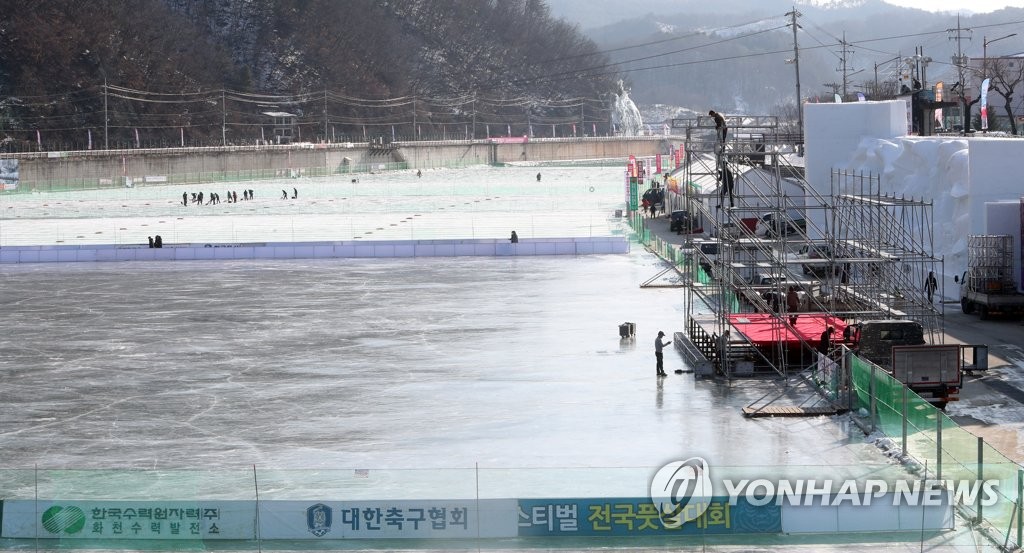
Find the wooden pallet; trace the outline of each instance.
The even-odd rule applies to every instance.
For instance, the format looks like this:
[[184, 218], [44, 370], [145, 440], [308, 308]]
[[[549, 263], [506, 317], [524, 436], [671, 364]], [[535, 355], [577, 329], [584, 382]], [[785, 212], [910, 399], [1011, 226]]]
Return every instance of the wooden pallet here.
[[753, 418], [764, 417], [801, 417], [842, 414], [847, 410], [825, 405], [819, 406], [800, 407], [796, 406], [775, 406], [769, 405], [759, 408], [755, 408], [748, 406], [743, 408], [743, 412], [744, 416]]

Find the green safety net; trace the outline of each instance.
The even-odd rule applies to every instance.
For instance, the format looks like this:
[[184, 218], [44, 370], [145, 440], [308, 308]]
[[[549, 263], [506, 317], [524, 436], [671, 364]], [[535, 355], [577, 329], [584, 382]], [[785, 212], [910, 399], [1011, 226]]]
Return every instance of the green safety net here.
[[980, 517], [998, 533], [1001, 540], [1020, 544], [1022, 528], [1018, 510], [1019, 489], [1021, 485], [1021, 472], [1018, 465], [973, 434], [962, 428], [942, 411], [895, 379], [885, 370], [855, 356], [849, 357], [853, 392], [853, 406], [856, 411], [869, 413], [877, 429], [887, 436], [899, 441], [900, 448], [905, 438], [907, 454], [926, 471], [929, 477], [945, 481], [947, 486], [955, 486], [957, 482], [989, 481], [998, 482], [993, 488], [995, 495], [994, 504], [985, 505], [975, 501], [957, 501], [963, 513], [972, 518]]

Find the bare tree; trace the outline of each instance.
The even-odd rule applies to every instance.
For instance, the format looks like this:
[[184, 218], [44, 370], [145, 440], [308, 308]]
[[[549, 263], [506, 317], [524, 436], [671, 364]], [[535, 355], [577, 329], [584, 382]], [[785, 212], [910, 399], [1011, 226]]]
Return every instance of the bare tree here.
[[770, 113], [778, 118], [779, 130], [786, 133], [799, 133], [799, 115], [797, 106], [790, 102], [776, 104], [771, 108]]
[[1017, 135], [1017, 128], [1011, 104], [1015, 88], [1024, 80], [1024, 58], [993, 58], [986, 60], [987, 75], [991, 80], [992, 90], [1004, 98], [1004, 109], [1009, 122], [1012, 134]]

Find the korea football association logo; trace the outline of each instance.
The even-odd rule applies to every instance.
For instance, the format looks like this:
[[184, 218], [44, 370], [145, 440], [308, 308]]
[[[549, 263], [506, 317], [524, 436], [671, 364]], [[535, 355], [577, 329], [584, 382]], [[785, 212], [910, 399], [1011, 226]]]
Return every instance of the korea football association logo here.
[[307, 507], [306, 514], [307, 529], [316, 537], [321, 537], [330, 532], [332, 523], [332, 509], [328, 506], [320, 503]]
[[664, 466], [655, 473], [650, 484], [650, 495], [654, 504], [658, 507], [665, 528], [677, 528], [687, 523], [698, 519], [708, 508], [712, 495], [712, 487], [708, 462], [698, 456], [683, 461], [675, 461]]

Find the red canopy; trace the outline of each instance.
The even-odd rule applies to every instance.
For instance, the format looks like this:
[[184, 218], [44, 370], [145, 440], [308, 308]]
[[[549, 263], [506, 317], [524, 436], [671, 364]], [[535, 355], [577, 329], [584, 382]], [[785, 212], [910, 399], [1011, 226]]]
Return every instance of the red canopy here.
[[800, 313], [796, 314], [795, 334], [784, 324], [778, 315], [771, 313], [737, 313], [728, 315], [731, 325], [745, 335], [750, 342], [757, 346], [766, 346], [775, 344], [780, 341], [785, 342], [787, 346], [798, 347], [801, 336], [807, 343], [814, 345], [818, 344], [821, 334], [828, 325], [834, 326], [833, 341], [841, 340], [846, 325], [843, 320], [823, 313]]

